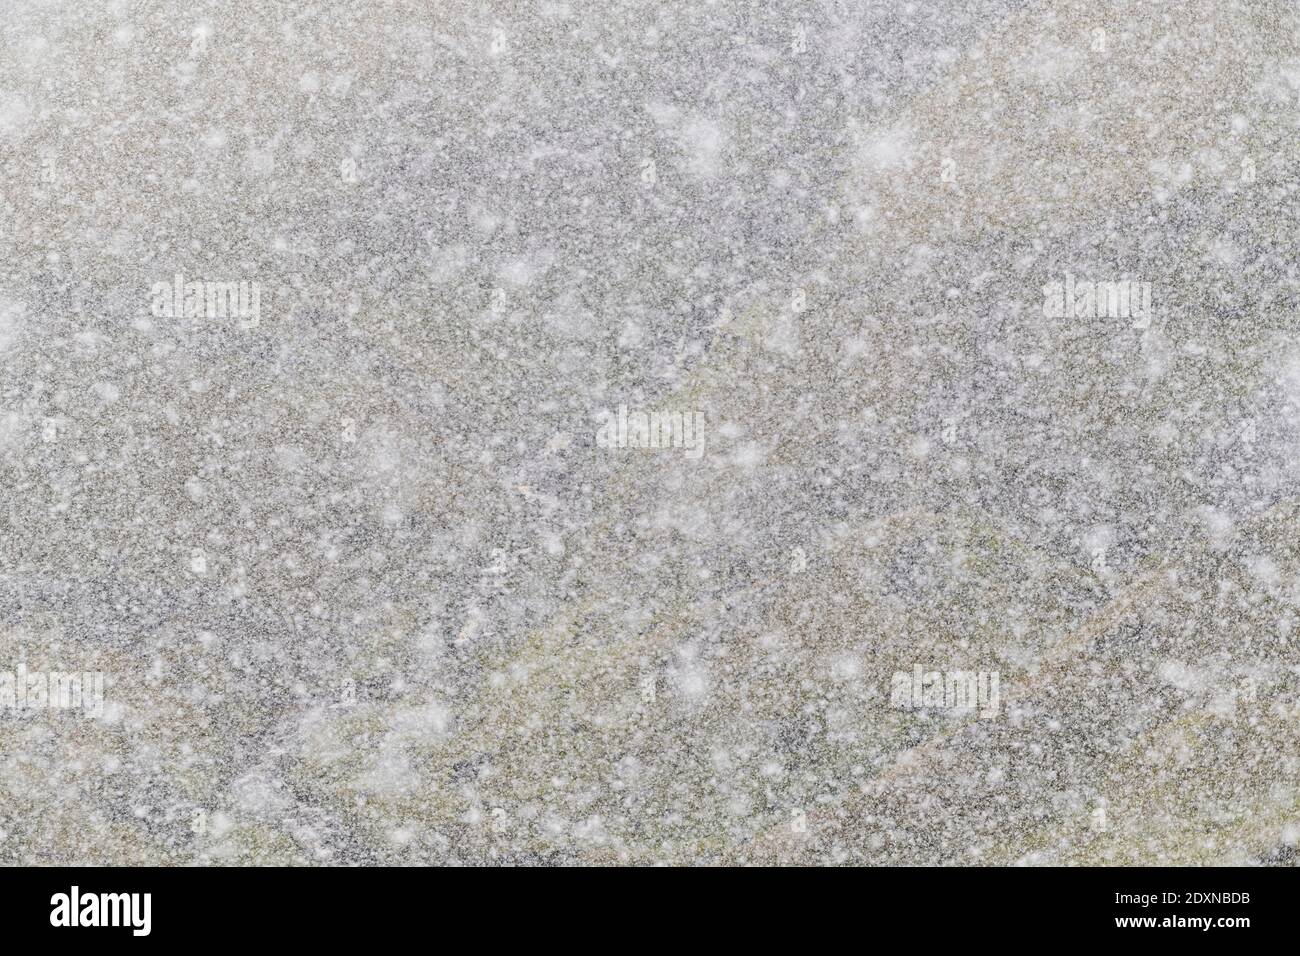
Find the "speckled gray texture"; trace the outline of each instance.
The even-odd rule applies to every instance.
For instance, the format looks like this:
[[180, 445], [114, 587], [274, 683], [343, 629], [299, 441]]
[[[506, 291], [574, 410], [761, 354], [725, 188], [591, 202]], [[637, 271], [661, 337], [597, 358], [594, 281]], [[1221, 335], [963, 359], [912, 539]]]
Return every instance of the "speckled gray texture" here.
[[[1300, 310], [1297, 265], [1300, 13], [1292, 2], [641, 2], [7, 2], [0, 29], [0, 861], [11, 863], [1292, 863], [1300, 831]], [[58, 700], [56, 672], [84, 674], [82, 707]], [[968, 672], [980, 696], [963, 707], [950, 693]]]

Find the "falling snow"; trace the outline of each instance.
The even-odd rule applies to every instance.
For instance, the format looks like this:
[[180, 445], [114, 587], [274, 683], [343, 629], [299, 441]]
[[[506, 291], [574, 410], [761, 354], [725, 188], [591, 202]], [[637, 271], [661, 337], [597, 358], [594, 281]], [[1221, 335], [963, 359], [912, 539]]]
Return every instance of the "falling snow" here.
[[972, 864], [1294, 863], [1300, 830], [1300, 265], [1297, 261], [1300, 10], [1283, 0], [897, 2], [319, 3], [9, 0], [0, 39], [0, 862], [80, 864]]

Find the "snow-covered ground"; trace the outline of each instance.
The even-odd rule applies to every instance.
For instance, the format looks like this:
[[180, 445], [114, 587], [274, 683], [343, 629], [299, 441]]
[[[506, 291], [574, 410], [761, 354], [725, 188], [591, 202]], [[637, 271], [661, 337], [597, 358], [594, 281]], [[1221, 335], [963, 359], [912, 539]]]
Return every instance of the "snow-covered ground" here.
[[0, 26], [0, 863], [1293, 863], [1300, 832], [1300, 288], [1297, 271], [1300, 9], [1285, 1], [745, 2], [215, 2], [7, 0]]

